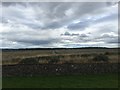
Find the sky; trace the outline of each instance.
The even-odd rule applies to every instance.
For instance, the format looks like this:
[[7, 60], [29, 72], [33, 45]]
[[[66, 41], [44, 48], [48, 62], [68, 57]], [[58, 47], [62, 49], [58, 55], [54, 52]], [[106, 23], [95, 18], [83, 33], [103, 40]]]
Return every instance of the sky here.
[[0, 42], [3, 44], [0, 44], [0, 48], [69, 48], [90, 47], [117, 47], [119, 42], [118, 39], [118, 3], [108, 2], [2, 2], [0, 5], [0, 9], [2, 13], [0, 16]]

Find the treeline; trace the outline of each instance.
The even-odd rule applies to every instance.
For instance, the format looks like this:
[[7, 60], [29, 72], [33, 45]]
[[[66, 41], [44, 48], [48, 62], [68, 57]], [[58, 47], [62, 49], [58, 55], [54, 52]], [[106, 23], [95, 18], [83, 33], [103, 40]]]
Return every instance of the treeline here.
[[5, 51], [15, 51], [20, 50], [18, 51], [22, 50], [20, 51], [25, 50], [69, 50], [82, 49], [120, 49], [118, 48], [114, 48], [100, 47], [82, 47], [78, 48], [22, 48], [14, 49], [10, 48], [6, 49], [0, 49], [0, 50]]

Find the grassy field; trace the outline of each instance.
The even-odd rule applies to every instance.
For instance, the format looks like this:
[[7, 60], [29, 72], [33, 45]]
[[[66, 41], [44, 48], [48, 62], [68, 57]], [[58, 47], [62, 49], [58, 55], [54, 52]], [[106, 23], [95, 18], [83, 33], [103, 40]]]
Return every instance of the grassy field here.
[[[3, 77], [2, 80], [2, 87], [5, 88], [117, 88], [118, 86], [118, 78], [116, 74], [105, 74], [99, 75], [95, 74], [97, 75], [72, 75], [62, 76], [64, 75], [58, 76], [45, 76], [27, 77]], [[57, 60], [57, 64], [70, 63], [98, 63], [95, 61], [93, 61], [93, 57], [97, 54], [97, 55], [100, 54], [106, 55], [109, 59], [110, 60], [106, 63], [119, 63], [118, 58], [120, 54], [118, 54], [118, 49], [69, 49], [65, 50], [25, 50], [19, 51], [21, 50], [11, 51], [6, 51], [0, 52], [0, 55], [2, 52], [2, 65], [15, 64], [17, 64], [23, 60], [24, 61], [31, 62], [28, 60], [36, 60], [40, 61], [37, 63], [47, 64], [56, 60]], [[29, 58], [31, 59], [28, 59]]]
[[2, 51], [2, 64], [17, 64], [21, 61], [26, 58], [38, 59], [39, 57], [39, 63], [49, 63], [49, 59], [52, 60], [54, 59], [55, 61], [56, 59], [60, 61], [57, 62], [61, 64], [64, 63], [68, 62], [77, 63], [91, 63], [93, 62], [92, 59], [96, 54], [104, 54], [108, 56], [110, 60], [108, 61], [111, 63], [115, 63], [119, 62], [118, 59], [119, 54], [118, 53], [118, 49], [67, 49], [65, 50], [24, 50], [20, 51], [22, 50], [10, 51]]
[[118, 88], [118, 78], [117, 74], [102, 74], [100, 75], [77, 75], [61, 76], [44, 76], [28, 77], [3, 77], [2, 82], [3, 88]]

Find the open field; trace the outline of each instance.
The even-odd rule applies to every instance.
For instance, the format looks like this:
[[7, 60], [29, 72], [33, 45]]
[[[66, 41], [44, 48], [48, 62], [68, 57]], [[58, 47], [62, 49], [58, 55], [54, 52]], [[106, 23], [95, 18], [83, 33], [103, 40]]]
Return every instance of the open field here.
[[39, 60], [39, 63], [49, 63], [50, 60], [53, 60], [53, 63], [55, 59], [58, 64], [67, 63], [94, 63], [94, 61], [92, 60], [95, 55], [99, 54], [103, 54], [108, 56], [109, 58], [109, 63], [116, 63], [120, 62], [118, 60], [119, 52], [118, 54], [118, 49], [61, 49], [57, 50], [22, 50], [4, 51], [3, 49], [2, 54], [2, 64], [17, 64], [22, 60], [27, 58], [36, 59], [34, 60]]
[[[62, 49], [60, 50], [13, 50], [3, 51], [2, 54], [2, 66], [3, 70], [2, 87], [5, 88], [118, 88], [118, 76], [117, 71], [118, 73], [117, 66], [119, 53], [118, 54], [118, 49], [65, 49], [67, 50]], [[104, 55], [109, 58], [108, 62], [93, 61], [93, 57], [100, 54]], [[38, 61], [39, 62], [34, 62], [34, 61]]]
[[118, 78], [117, 74], [99, 74], [95, 75], [96, 74], [92, 75], [77, 75], [73, 76], [75, 75], [61, 76], [44, 76], [28, 77], [3, 77], [3, 83], [2, 81], [3, 88], [118, 88]]

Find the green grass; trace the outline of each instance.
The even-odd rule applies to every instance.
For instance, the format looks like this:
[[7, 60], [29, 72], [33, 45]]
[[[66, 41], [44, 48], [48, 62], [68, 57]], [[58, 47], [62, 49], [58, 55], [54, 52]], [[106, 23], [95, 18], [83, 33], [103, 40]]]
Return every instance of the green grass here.
[[118, 78], [117, 74], [103, 74], [99, 75], [74, 75], [58, 76], [44, 76], [28, 77], [3, 77], [2, 84], [4, 89], [5, 88], [118, 88]]
[[0, 75], [0, 90], [2, 89], [2, 77]]

